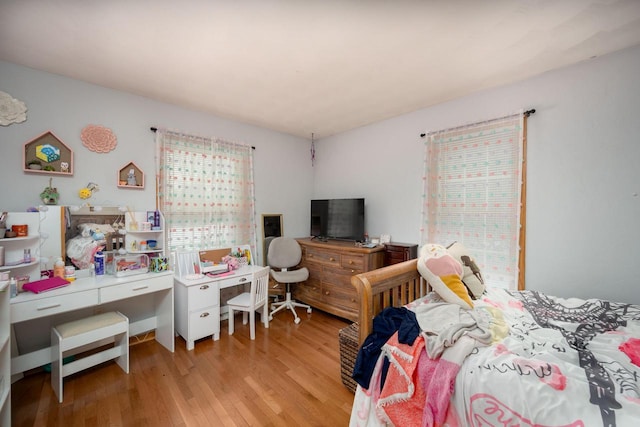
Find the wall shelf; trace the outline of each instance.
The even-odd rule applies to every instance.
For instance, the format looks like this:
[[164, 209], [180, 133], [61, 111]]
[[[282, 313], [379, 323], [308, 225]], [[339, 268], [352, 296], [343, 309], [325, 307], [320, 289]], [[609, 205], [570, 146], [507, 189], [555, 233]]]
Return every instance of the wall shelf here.
[[[129, 162], [118, 171], [118, 179], [117, 183], [119, 188], [138, 189], [144, 189], [144, 174], [142, 170], [133, 162]], [[130, 173], [131, 171], [134, 178], [135, 183], [130, 179]]]
[[[58, 175], [73, 175], [73, 151], [56, 136], [49, 131], [24, 144], [23, 153], [23, 171], [30, 173], [34, 173]], [[33, 162], [38, 162], [33, 166]]]

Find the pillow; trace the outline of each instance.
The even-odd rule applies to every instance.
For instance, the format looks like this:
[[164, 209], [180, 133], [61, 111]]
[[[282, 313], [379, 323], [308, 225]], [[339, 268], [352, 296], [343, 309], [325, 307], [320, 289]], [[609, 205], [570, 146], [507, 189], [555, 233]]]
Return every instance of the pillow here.
[[463, 269], [462, 264], [447, 251], [443, 246], [435, 244], [426, 244], [421, 248], [417, 266], [419, 272], [432, 287], [433, 289], [444, 301], [457, 304], [466, 309], [473, 309], [473, 303], [464, 284], [462, 283]]
[[454, 242], [446, 250], [463, 265], [463, 272], [462, 281], [468, 289], [471, 294], [472, 298], [477, 299], [481, 297], [485, 291], [485, 285], [480, 270], [470, 253], [462, 243]]

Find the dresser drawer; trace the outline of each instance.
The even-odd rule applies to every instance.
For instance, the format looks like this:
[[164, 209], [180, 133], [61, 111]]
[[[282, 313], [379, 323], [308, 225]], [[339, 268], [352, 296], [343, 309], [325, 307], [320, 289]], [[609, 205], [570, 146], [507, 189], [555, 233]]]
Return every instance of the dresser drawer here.
[[162, 276], [129, 282], [106, 287], [100, 289], [100, 304], [124, 299], [159, 291], [163, 289], [169, 289], [173, 287], [173, 277], [169, 275]]
[[220, 296], [219, 290], [215, 284], [211, 283], [206, 283], [204, 284], [190, 286], [187, 291], [188, 293], [188, 305], [187, 309], [189, 312], [199, 310], [205, 307], [215, 306], [219, 306]]
[[350, 254], [346, 255], [341, 255], [341, 264], [343, 268], [352, 269], [358, 272], [353, 274], [357, 274], [363, 272], [364, 264], [364, 257], [360, 255], [353, 255]]
[[338, 253], [328, 251], [324, 251], [313, 248], [307, 248], [305, 254], [305, 261], [312, 263], [320, 263], [324, 265], [340, 267], [341, 263], [341, 255]]
[[11, 322], [14, 323], [32, 319], [70, 311], [86, 307], [98, 305], [99, 301], [99, 295], [97, 289], [83, 291], [57, 296], [53, 296], [45, 298], [13, 304], [11, 304]]
[[322, 290], [322, 299], [326, 304], [351, 310], [358, 310], [357, 294], [353, 292], [353, 290], [347, 287], [333, 284], [323, 283]]
[[189, 338], [194, 341], [211, 335], [217, 334], [219, 331], [219, 326], [220, 306], [214, 306], [195, 311], [189, 313]]

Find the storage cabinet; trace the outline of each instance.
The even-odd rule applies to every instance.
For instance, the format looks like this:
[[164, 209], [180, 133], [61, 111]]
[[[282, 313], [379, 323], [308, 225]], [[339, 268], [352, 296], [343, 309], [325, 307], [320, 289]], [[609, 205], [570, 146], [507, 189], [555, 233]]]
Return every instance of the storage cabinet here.
[[382, 267], [384, 260], [384, 247], [367, 248], [357, 247], [353, 242], [337, 241], [322, 242], [305, 238], [297, 239], [303, 250], [301, 265], [309, 269], [309, 278], [306, 282], [295, 285], [293, 289], [293, 297], [316, 308], [353, 321], [357, 321], [358, 315], [358, 296], [350, 281], [353, 275]]
[[384, 265], [386, 266], [398, 263], [417, 258], [417, 250], [418, 244], [390, 242], [385, 244], [385, 258]]
[[11, 370], [10, 365], [11, 358], [10, 343], [10, 318], [9, 301], [10, 293], [8, 281], [0, 281], [0, 425], [5, 426], [11, 425], [11, 378], [10, 374]]
[[176, 332], [185, 339], [187, 350], [193, 350], [196, 340], [211, 336], [213, 340], [220, 340], [220, 320], [221, 316], [220, 295], [220, 290], [242, 285], [250, 284], [253, 279], [253, 274], [256, 269], [262, 267], [248, 266], [234, 271], [232, 275], [223, 277], [211, 277], [205, 276], [199, 279], [191, 280], [181, 277], [175, 277], [174, 282], [175, 306], [175, 324]]

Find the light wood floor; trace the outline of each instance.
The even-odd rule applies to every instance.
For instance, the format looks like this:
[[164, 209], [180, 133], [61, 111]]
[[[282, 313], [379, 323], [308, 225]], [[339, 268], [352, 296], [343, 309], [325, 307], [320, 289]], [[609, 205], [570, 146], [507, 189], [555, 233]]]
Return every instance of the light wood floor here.
[[309, 315], [303, 310], [299, 310], [302, 320], [298, 325], [294, 325], [291, 313], [277, 313], [268, 330], [260, 324], [257, 328], [255, 341], [249, 340], [249, 326], [242, 325], [241, 316], [236, 317], [235, 334], [228, 336], [226, 320], [222, 324], [221, 340], [215, 342], [210, 339], [197, 341], [194, 351], [186, 351], [184, 339], [176, 337], [176, 352], [172, 354], [153, 340], [130, 346], [130, 375], [125, 374], [115, 363], [109, 362], [66, 378], [64, 382], [64, 402], [59, 404], [50, 386], [50, 374], [40, 371], [29, 374], [12, 385], [12, 426], [314, 426], [347, 426], [354, 396], [342, 384], [340, 376], [338, 331], [349, 323], [317, 310]]

